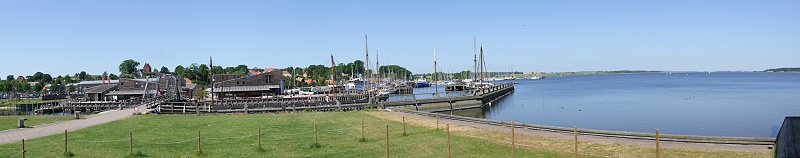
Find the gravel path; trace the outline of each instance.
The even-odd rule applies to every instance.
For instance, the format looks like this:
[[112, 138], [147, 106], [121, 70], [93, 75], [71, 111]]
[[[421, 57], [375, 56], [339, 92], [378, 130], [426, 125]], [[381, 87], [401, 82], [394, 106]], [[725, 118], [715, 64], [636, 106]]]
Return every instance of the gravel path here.
[[[31, 139], [46, 136], [57, 134], [62, 134], [64, 130], [71, 131], [106, 123], [126, 118], [134, 113], [134, 109], [128, 109], [124, 110], [115, 110], [105, 111], [100, 113], [76, 120], [66, 121], [40, 125], [28, 128], [19, 128], [0, 131], [0, 144], [6, 144], [20, 141], [23, 139]], [[143, 106], [139, 106], [140, 112], [144, 112], [150, 110]]]
[[[659, 146], [666, 148], [684, 148], [688, 149], [711, 150], [749, 151], [772, 151], [768, 148], [772, 145], [745, 145], [723, 144], [695, 143], [671, 142], [661, 141]], [[579, 140], [582, 141], [601, 142], [610, 143], [617, 143], [625, 145], [655, 146], [655, 141], [651, 140], [626, 139], [622, 138], [616, 138], [595, 136], [583, 135], [579, 135]], [[511, 132], [511, 128], [492, 125], [482, 124], [470, 122], [445, 119], [440, 118], [439, 122], [467, 126], [483, 129], [507, 132]], [[520, 129], [514, 131], [518, 134], [549, 137], [565, 139], [574, 139], [574, 135], [571, 133], [563, 133], [533, 130], [524, 130]], [[408, 117], [431, 120], [435, 120], [437, 118], [401, 112], [390, 112], [394, 114]]]

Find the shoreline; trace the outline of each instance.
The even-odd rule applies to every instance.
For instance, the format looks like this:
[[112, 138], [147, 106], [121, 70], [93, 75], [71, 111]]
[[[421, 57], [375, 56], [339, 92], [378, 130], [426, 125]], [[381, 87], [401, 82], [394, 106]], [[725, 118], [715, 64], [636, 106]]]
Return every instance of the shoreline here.
[[[733, 137], [705, 136], [682, 135], [660, 134], [660, 140], [662, 147], [671, 148], [697, 149], [714, 150], [747, 151], [770, 151], [774, 143], [774, 138]], [[386, 110], [392, 114], [420, 118], [430, 120], [439, 118], [438, 121], [446, 122], [484, 129], [495, 130], [510, 132], [510, 123], [501, 121], [457, 116], [446, 114], [437, 114], [426, 112], [411, 111], [402, 109], [391, 108]], [[578, 129], [579, 136], [585, 141], [595, 142], [616, 143], [628, 145], [651, 146], [655, 146], [655, 134], [647, 133], [628, 132], [585, 129]], [[529, 135], [568, 139], [573, 139], [572, 128], [549, 126], [530, 124], [515, 124], [515, 128], [522, 128], [521, 132]]]

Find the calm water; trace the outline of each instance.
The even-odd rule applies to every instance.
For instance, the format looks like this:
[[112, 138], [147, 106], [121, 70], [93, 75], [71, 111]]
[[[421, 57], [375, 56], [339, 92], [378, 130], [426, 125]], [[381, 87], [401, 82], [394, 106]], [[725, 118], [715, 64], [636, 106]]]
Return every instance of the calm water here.
[[800, 73], [714, 72], [716, 73], [675, 73], [668, 75], [664, 73], [638, 74], [597, 75], [551, 77], [541, 80], [519, 80], [514, 93], [494, 103], [492, 107], [454, 112], [454, 114], [482, 118], [566, 127], [578, 126], [582, 128], [638, 132], [653, 132], [656, 127], [663, 133], [674, 134], [719, 136], [774, 137], [779, 129], [784, 117], [800, 115]]

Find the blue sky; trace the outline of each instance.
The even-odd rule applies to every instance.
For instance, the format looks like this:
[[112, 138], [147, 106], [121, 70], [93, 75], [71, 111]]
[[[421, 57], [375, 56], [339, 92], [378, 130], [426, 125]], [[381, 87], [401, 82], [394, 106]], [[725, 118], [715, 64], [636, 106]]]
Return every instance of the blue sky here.
[[0, 0], [0, 75], [30, 75], [37, 71], [57, 75], [72, 74], [83, 70], [91, 74], [107, 72], [118, 74], [118, 65], [122, 60], [131, 59], [157, 67], [165, 66], [172, 70], [176, 66], [207, 62], [210, 55], [216, 63], [225, 66], [245, 64], [251, 67], [268, 67], [307, 66], [311, 64], [329, 64], [329, 55], [333, 54], [338, 62], [350, 62], [357, 59], [364, 60], [364, 34], [368, 33], [371, 58], [378, 48], [381, 65], [394, 64], [404, 66], [416, 73], [433, 72], [433, 48], [435, 44], [440, 69], [449, 72], [472, 69], [473, 35], [477, 36], [477, 43], [483, 46], [488, 69], [492, 71], [545, 71], [636, 70], [717, 71], [760, 70], [779, 67], [800, 67], [800, 1], [703, 1], [697, 0], [675, 1], [182, 1], [84, 1]]

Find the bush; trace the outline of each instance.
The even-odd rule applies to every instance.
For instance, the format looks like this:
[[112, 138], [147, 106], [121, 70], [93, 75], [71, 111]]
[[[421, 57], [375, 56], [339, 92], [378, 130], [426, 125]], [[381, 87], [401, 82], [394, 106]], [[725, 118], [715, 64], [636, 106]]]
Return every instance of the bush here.
[[68, 152], [64, 152], [63, 155], [65, 157], [72, 157], [76, 155], [70, 151], [66, 151]]
[[318, 143], [313, 143], [315, 144], [311, 144], [310, 147], [311, 148], [321, 148], [322, 146], [322, 145]]
[[139, 158], [148, 157], [148, 156], [144, 154], [144, 153], [140, 151], [137, 151], [135, 152], [131, 155], [125, 157], [128, 158]]

